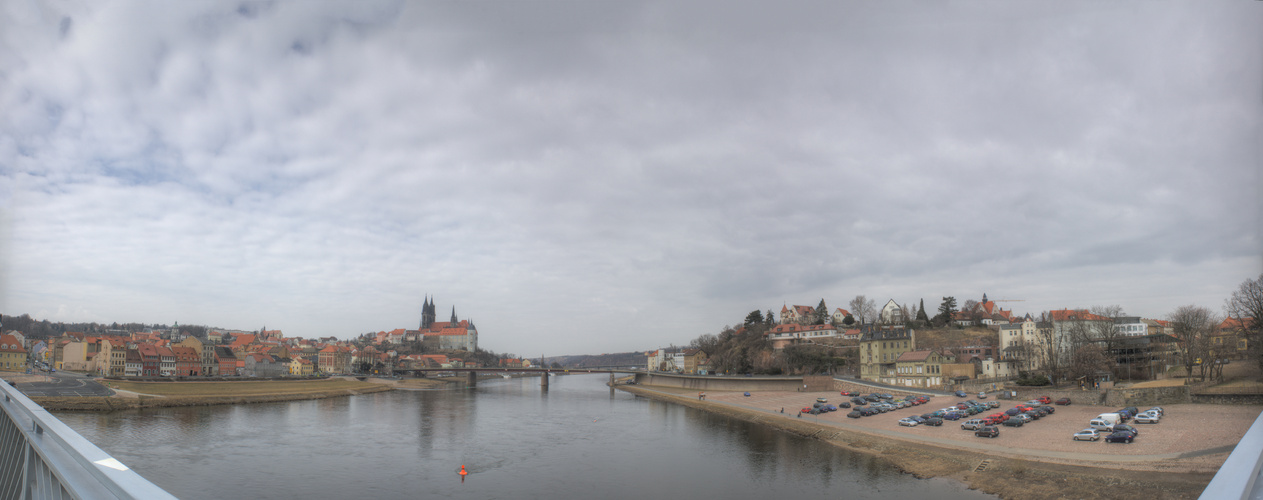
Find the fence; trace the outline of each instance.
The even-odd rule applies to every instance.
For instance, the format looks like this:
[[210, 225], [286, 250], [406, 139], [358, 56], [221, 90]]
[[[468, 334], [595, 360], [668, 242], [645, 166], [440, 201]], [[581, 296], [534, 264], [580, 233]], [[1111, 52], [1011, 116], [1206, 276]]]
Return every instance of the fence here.
[[140, 476], [87, 440], [6, 382], [0, 380], [0, 407], [3, 411], [0, 421], [0, 499], [173, 499], [172, 495]]

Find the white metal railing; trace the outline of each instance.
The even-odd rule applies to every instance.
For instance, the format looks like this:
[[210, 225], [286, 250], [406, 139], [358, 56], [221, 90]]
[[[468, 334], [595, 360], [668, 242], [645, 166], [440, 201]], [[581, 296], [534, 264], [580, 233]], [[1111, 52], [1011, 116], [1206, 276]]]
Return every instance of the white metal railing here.
[[106, 453], [4, 381], [0, 380], [0, 443], [0, 499], [175, 499], [172, 495], [145, 479]]
[[1239, 499], [1254, 499], [1263, 498], [1263, 481], [1260, 481], [1260, 475], [1263, 470], [1263, 414], [1261, 414], [1241, 439], [1225, 462], [1202, 493], [1200, 499], [1216, 500]]

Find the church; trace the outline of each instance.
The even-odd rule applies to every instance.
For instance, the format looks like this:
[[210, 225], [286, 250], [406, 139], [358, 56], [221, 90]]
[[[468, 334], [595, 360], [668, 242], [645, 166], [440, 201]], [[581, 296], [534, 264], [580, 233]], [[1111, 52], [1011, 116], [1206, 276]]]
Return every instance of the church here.
[[436, 307], [432, 298], [427, 296], [423, 304], [419, 332], [422, 336], [422, 343], [425, 348], [432, 350], [460, 350], [475, 351], [477, 347], [477, 329], [471, 320], [458, 320], [454, 305], [451, 313], [450, 322], [436, 322]]

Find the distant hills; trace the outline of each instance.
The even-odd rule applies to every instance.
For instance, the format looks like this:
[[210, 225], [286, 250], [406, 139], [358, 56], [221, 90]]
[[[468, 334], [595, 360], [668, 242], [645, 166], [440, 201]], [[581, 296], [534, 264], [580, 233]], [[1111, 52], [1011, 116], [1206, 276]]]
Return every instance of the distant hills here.
[[643, 351], [594, 355], [575, 355], [548, 357], [544, 358], [549, 365], [555, 362], [563, 366], [580, 368], [587, 367], [612, 366], [646, 366], [647, 360]]

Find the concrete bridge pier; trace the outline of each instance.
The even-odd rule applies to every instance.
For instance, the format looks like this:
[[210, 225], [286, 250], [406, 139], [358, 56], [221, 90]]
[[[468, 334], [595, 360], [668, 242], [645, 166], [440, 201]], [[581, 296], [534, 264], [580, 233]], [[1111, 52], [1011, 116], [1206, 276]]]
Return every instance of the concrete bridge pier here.
[[609, 381], [608, 385], [612, 387], [615, 385], [615, 376], [614, 372], [610, 372], [609, 377]]
[[541, 388], [546, 389], [549, 387], [549, 374], [546, 370], [541, 373]]
[[467, 387], [477, 387], [477, 373], [474, 371], [469, 371], [467, 378]]

